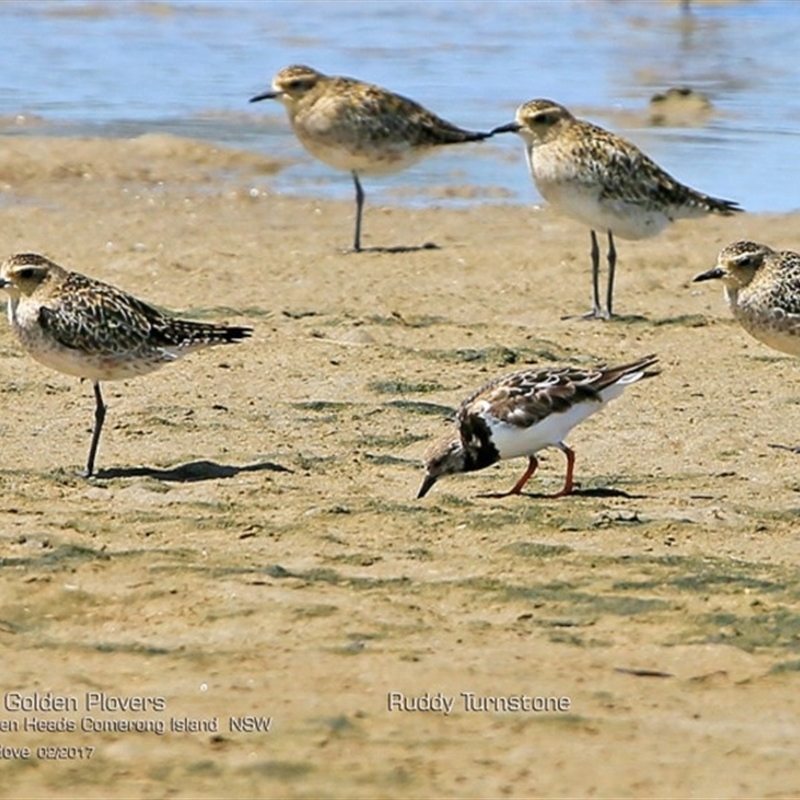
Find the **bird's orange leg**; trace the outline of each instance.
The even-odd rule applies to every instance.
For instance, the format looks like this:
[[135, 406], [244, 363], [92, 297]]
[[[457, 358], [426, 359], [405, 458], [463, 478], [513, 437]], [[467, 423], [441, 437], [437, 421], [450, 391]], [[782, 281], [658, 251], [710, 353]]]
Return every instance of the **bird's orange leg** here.
[[501, 498], [513, 495], [517, 495], [521, 494], [523, 488], [535, 472], [538, 466], [538, 461], [535, 456], [529, 456], [529, 462], [528, 467], [525, 472], [513, 487], [508, 492], [499, 493], [483, 494], [478, 496], [489, 498]]
[[557, 445], [560, 450], [564, 453], [567, 459], [567, 469], [564, 487], [559, 492], [545, 496], [552, 498], [556, 498], [566, 496], [571, 494], [574, 486], [573, 479], [575, 459], [575, 455], [573, 451], [562, 442]]

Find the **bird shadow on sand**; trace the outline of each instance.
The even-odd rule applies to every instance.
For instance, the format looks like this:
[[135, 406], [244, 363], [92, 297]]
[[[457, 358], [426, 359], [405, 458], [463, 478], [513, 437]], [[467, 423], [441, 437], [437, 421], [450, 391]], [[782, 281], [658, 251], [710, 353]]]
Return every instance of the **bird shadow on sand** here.
[[628, 324], [647, 323], [652, 321], [648, 317], [640, 314], [621, 314], [612, 316], [612, 318], [606, 322], [622, 324]]
[[800, 446], [787, 445], [776, 443], [771, 443], [768, 445], [770, 448], [787, 451], [796, 454], [800, 454]]
[[293, 472], [287, 467], [270, 462], [262, 462], [241, 466], [227, 465], [205, 460], [190, 462], [166, 469], [146, 467], [112, 468], [98, 471], [95, 477], [101, 479], [148, 477], [167, 482], [188, 483], [211, 480], [232, 478], [242, 473], [266, 471], [275, 472]]
[[395, 254], [407, 253], [431, 250], [441, 250], [440, 246], [432, 242], [427, 242], [420, 245], [413, 245], [405, 246], [401, 245], [393, 246], [377, 246], [363, 247], [358, 250], [348, 249], [344, 251], [345, 254], [368, 253]]
[[575, 488], [571, 494], [583, 497], [608, 498], [642, 499], [646, 499], [649, 495], [639, 494], [632, 494], [623, 490], [610, 487], [596, 487], [592, 488]]
[[585, 314], [575, 313], [577, 314], [567, 314], [560, 317], [562, 321], [601, 322], [607, 324], [636, 324], [652, 322], [647, 316], [636, 314], [615, 314], [609, 319], [592, 316], [590, 312]]
[[[570, 497], [609, 498], [642, 499], [646, 499], [648, 495], [632, 494], [623, 490], [607, 487], [581, 488], [576, 488], [568, 495], [555, 497], [551, 494], [522, 492], [517, 496], [533, 499], [556, 500], [563, 500]], [[496, 499], [513, 495], [482, 494], [476, 496], [483, 498]]]

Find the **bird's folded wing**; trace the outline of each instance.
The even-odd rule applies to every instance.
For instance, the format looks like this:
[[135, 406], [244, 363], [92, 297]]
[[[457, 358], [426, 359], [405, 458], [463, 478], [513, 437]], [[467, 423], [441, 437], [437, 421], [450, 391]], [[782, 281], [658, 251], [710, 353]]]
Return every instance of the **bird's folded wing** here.
[[459, 419], [483, 409], [499, 420], [527, 428], [541, 421], [551, 414], [563, 412], [580, 402], [591, 401], [600, 402], [598, 390], [590, 383], [595, 373], [565, 370], [533, 372], [523, 371], [489, 383], [465, 401], [459, 413]]
[[56, 308], [42, 306], [39, 312], [39, 321], [43, 329], [64, 347], [95, 354], [114, 354], [137, 350], [152, 336], [153, 322], [161, 314], [157, 310], [127, 295], [115, 291], [104, 293], [100, 300], [89, 293], [73, 293], [64, 297]]

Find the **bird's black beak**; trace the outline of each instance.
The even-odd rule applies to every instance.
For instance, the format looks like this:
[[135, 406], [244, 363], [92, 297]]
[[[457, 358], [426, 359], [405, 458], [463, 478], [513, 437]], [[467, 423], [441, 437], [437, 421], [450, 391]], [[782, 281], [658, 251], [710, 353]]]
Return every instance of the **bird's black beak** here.
[[521, 128], [521, 125], [515, 121], [495, 128], [491, 132], [491, 136], [500, 133], [506, 133], [510, 132], [515, 133], [519, 132]]
[[278, 97], [281, 93], [276, 91], [270, 90], [271, 91], [264, 92], [253, 97], [248, 101], [252, 103], [260, 101], [267, 99], [274, 99]]
[[699, 282], [714, 279], [722, 278], [724, 274], [723, 268], [715, 267], [694, 277], [692, 282]]
[[428, 474], [425, 476], [417, 495], [417, 499], [423, 498], [437, 481], [437, 477]]
[[12, 281], [6, 278], [0, 277], [0, 289], [4, 289], [12, 285]]

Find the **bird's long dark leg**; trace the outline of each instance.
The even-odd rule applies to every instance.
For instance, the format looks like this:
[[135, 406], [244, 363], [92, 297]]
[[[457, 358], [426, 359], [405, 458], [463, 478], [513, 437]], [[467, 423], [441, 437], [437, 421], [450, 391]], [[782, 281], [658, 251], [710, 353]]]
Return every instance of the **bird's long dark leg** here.
[[587, 318], [596, 318], [601, 316], [601, 311], [599, 291], [599, 247], [595, 230], [591, 230], [591, 248], [592, 270], [593, 306], [590, 314], [586, 314]]
[[599, 249], [597, 238], [595, 231], [591, 229], [591, 245], [592, 275], [593, 299], [593, 306], [591, 311], [583, 315], [568, 315], [561, 318], [566, 319], [578, 318], [586, 320], [597, 319], [603, 317], [600, 304], [599, 279], [599, 262], [600, 258]]
[[616, 257], [617, 257], [612, 230], [608, 230], [608, 250], [607, 254], [608, 272], [606, 303], [606, 313], [605, 318], [610, 320], [613, 315], [612, 312], [613, 292], [615, 275]]
[[494, 498], [501, 498], [513, 495], [517, 495], [521, 494], [522, 490], [528, 481], [534, 474], [538, 466], [538, 461], [535, 456], [529, 456], [529, 463], [525, 472], [513, 487], [508, 492], [486, 494], [480, 495], [481, 497]]
[[95, 414], [95, 422], [87, 463], [83, 477], [91, 477], [94, 471], [94, 465], [101, 432], [106, 413], [106, 409], [101, 392], [99, 382], [94, 382], [93, 384], [96, 403]]
[[361, 228], [363, 207], [365, 195], [356, 171], [352, 170], [352, 175], [354, 182], [356, 194], [356, 211], [355, 228], [353, 248], [354, 252], [361, 252]]

